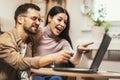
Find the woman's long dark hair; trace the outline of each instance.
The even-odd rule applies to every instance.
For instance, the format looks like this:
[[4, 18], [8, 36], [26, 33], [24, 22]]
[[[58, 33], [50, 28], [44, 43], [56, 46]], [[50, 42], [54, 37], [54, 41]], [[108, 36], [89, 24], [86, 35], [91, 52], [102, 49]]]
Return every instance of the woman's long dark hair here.
[[66, 39], [70, 44], [72, 48], [73, 48], [71, 40], [69, 35], [70, 23], [70, 18], [68, 13], [67, 10], [59, 6], [56, 6], [52, 7], [50, 11], [49, 11], [46, 19], [45, 26], [48, 26], [46, 25], [50, 22], [48, 22], [48, 18], [49, 16], [53, 17], [58, 14], [61, 13], [65, 13], [66, 14], [68, 18], [67, 19], [66, 27], [61, 33], [59, 36], [61, 39]]

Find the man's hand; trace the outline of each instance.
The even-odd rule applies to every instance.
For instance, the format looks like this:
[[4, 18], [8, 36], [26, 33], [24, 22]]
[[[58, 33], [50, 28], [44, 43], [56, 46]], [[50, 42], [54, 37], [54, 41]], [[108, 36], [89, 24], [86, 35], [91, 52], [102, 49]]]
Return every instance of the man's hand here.
[[77, 46], [77, 52], [83, 54], [81, 53], [86, 53], [90, 51], [91, 50], [87, 48], [88, 46], [94, 43], [95, 42], [91, 42], [87, 43], [80, 45]]
[[40, 57], [39, 64], [40, 67], [45, 66], [51, 63], [64, 63], [68, 62], [69, 59], [73, 56], [73, 52], [65, 50], [61, 50], [61, 51], [54, 53], [44, 56]]
[[67, 62], [68, 62], [69, 59], [73, 56], [73, 52], [66, 50], [62, 50], [54, 54], [53, 55], [52, 57], [54, 62], [56, 63]]

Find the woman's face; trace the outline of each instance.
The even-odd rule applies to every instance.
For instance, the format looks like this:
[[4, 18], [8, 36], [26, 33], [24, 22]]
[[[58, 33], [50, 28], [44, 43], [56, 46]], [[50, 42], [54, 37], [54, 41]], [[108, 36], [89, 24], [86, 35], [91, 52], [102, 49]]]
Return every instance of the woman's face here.
[[48, 21], [50, 22], [49, 25], [50, 28], [54, 35], [58, 36], [66, 27], [67, 19], [68, 18], [66, 14], [64, 13], [58, 13], [57, 15], [53, 16], [54, 17], [49, 16]]

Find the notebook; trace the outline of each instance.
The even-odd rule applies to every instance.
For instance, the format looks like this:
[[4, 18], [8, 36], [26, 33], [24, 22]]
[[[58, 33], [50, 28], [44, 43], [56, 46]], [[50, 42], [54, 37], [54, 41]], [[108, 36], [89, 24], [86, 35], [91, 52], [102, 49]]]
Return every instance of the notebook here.
[[91, 73], [96, 73], [97, 72], [100, 65], [107, 50], [107, 48], [108, 48], [111, 41], [111, 37], [106, 33], [105, 33], [102, 40], [98, 50], [97, 51], [97, 52], [94, 58], [90, 67], [91, 68], [66, 68], [54, 67], [53, 70], [61, 71], [65, 71], [76, 72]]

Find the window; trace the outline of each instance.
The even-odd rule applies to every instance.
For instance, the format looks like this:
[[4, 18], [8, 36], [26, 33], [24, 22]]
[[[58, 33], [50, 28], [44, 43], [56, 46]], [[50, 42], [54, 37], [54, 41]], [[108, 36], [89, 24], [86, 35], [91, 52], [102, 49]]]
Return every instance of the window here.
[[97, 10], [102, 6], [104, 6], [106, 10], [107, 16], [106, 15], [106, 20], [111, 21], [120, 21], [120, 8], [119, 10], [120, 4], [120, 0], [94, 0], [94, 9]]

